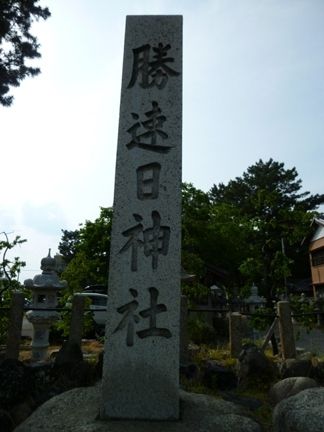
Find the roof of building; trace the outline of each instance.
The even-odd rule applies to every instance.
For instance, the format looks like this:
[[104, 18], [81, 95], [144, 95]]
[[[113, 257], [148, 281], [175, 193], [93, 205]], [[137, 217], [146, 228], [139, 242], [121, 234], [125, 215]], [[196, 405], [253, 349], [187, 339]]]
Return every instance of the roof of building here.
[[317, 227], [311, 239], [311, 242], [313, 242], [324, 237], [324, 219], [320, 218], [314, 218], [313, 223], [317, 225]]

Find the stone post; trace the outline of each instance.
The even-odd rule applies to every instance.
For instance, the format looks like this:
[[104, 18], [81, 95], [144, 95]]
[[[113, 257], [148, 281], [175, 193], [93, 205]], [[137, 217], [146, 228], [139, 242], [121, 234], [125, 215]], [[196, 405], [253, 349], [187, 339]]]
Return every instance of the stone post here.
[[229, 333], [230, 353], [231, 357], [236, 358], [238, 358], [242, 348], [242, 316], [239, 312], [234, 312], [229, 314]]
[[189, 343], [188, 336], [188, 303], [186, 295], [182, 295], [181, 297], [181, 301], [180, 324], [180, 363], [181, 365], [185, 365], [188, 361], [188, 341]]
[[296, 350], [294, 332], [291, 316], [291, 312], [290, 305], [288, 301], [279, 301], [277, 305], [278, 314], [279, 318], [279, 331], [281, 346], [282, 355], [284, 359], [292, 358], [296, 358]]
[[103, 369], [102, 394], [100, 413], [101, 418], [164, 420], [174, 420], [179, 418], [179, 364], [181, 241], [181, 151], [182, 129], [182, 16], [127, 16], [126, 26], [115, 183], [114, 208], [111, 241], [105, 351]]
[[80, 295], [74, 294], [72, 302], [72, 313], [71, 317], [70, 326], [69, 341], [74, 342], [81, 346], [82, 337], [83, 333], [84, 311], [85, 301], [85, 297]]
[[13, 294], [9, 316], [9, 322], [7, 338], [6, 358], [18, 359], [19, 355], [19, 351], [21, 338], [22, 323], [23, 319], [24, 297], [23, 293], [18, 292], [14, 292]]

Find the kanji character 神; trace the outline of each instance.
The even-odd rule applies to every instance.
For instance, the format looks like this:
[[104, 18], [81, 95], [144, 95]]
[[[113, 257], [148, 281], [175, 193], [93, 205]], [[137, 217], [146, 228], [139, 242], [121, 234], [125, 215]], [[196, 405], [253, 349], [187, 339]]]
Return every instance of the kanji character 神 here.
[[119, 253], [122, 253], [131, 248], [131, 271], [137, 271], [138, 251], [139, 246], [144, 248], [144, 255], [147, 257], [152, 256], [152, 266], [153, 270], [156, 270], [158, 266], [158, 258], [160, 254], [167, 256], [170, 236], [170, 227], [166, 226], [161, 226], [161, 219], [160, 214], [156, 211], [152, 211], [152, 217], [153, 225], [151, 228], [143, 229], [142, 221], [143, 219], [139, 214], [133, 214], [134, 219], [140, 223], [126, 230], [122, 234], [126, 237], [130, 237], [129, 239], [121, 249]]

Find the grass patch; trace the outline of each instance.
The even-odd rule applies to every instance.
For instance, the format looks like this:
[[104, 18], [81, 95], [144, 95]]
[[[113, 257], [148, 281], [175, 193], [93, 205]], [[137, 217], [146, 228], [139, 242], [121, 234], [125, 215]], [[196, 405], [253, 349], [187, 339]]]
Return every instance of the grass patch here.
[[193, 362], [200, 366], [207, 360], [212, 360], [216, 361], [225, 367], [229, 367], [232, 368], [236, 366], [237, 360], [231, 357], [229, 351], [228, 346], [220, 346], [200, 345], [198, 350], [193, 354]]
[[[272, 415], [273, 409], [270, 403], [268, 393], [271, 386], [276, 380], [267, 380], [255, 378], [248, 382], [247, 386], [237, 388], [228, 392], [234, 396], [259, 400], [262, 404], [260, 407], [252, 411], [246, 408], [246, 415], [252, 418], [260, 424], [264, 432], [272, 432]], [[208, 360], [213, 360], [225, 367], [234, 370], [237, 364], [237, 359], [231, 357], [228, 345], [220, 346], [213, 346], [204, 344], [197, 346], [192, 355], [192, 361], [200, 368]], [[194, 379], [187, 379], [181, 376], [181, 384], [183, 389], [189, 392], [209, 395], [219, 399], [223, 399], [222, 392], [215, 388], [211, 388], [207, 387], [201, 383], [199, 375]], [[272, 363], [278, 362], [278, 357], [273, 355], [270, 349], [264, 352]]]

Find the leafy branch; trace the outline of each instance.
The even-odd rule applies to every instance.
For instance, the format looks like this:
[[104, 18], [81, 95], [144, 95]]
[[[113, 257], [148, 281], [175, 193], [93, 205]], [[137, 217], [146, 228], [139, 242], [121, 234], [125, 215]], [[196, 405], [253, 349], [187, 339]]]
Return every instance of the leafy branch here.
[[27, 241], [26, 239], [22, 239], [21, 236], [16, 236], [11, 242], [9, 239], [9, 235], [13, 233], [0, 232], [4, 239], [0, 241], [0, 253], [2, 253], [2, 256], [0, 264], [0, 276], [2, 279], [2, 285], [0, 289], [0, 298], [2, 297], [3, 293], [11, 287], [13, 283], [13, 280], [18, 278], [21, 268], [27, 264], [23, 261], [21, 261], [19, 257], [15, 257], [11, 260], [7, 258], [8, 252], [18, 245], [19, 246]]

